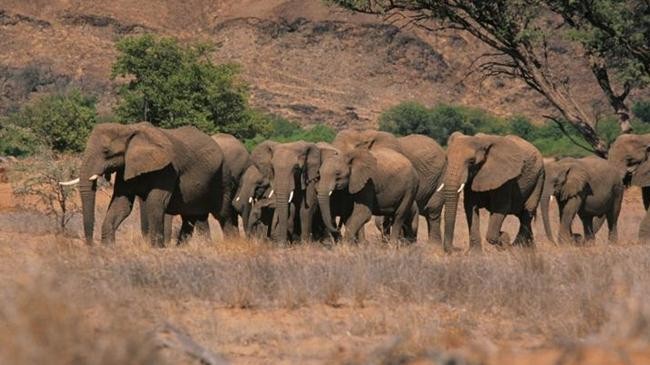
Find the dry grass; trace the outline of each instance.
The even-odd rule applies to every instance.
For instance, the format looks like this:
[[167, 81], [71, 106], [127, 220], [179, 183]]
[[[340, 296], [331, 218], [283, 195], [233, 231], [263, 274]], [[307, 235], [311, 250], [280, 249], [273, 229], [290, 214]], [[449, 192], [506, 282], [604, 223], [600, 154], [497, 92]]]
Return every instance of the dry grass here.
[[[426, 363], [540, 363], [593, 364], [594, 355], [607, 363], [645, 363], [650, 357], [650, 251], [647, 246], [633, 244], [607, 245], [601, 242], [589, 247], [553, 247], [542, 243], [536, 251], [514, 249], [502, 252], [490, 250], [484, 255], [443, 256], [439, 250], [423, 243], [402, 248], [375, 243], [356, 246], [346, 244], [329, 248], [314, 244], [280, 248], [266, 242], [234, 241], [211, 245], [195, 242], [184, 248], [152, 249], [137, 239], [137, 228], [129, 223], [122, 231], [116, 247], [85, 247], [80, 240], [48, 234], [37, 214], [0, 213], [0, 344], [0, 364], [62, 363], [104, 364], [195, 363], [191, 359], [168, 350], [158, 352], [151, 343], [151, 330], [167, 321], [187, 331], [198, 342], [238, 363], [387, 364]], [[18, 220], [23, 224], [12, 232], [10, 223]], [[24, 232], [27, 226], [43, 235]]]

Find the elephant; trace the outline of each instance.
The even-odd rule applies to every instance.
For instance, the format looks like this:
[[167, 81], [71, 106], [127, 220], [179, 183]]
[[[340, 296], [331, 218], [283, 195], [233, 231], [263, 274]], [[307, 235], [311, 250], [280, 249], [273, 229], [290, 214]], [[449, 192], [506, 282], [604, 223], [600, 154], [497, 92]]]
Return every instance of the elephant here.
[[248, 152], [243, 143], [233, 136], [228, 134], [220, 133], [212, 136], [213, 140], [218, 144], [222, 151], [224, 156], [223, 167], [223, 187], [224, 191], [222, 208], [217, 217], [223, 231], [224, 237], [230, 237], [238, 235], [238, 214], [243, 212], [235, 208], [240, 206], [234, 200], [245, 172], [252, 165], [252, 161]]
[[95, 197], [98, 177], [116, 174], [112, 198], [102, 225], [101, 239], [104, 244], [114, 243], [116, 229], [130, 213], [136, 196], [141, 200], [147, 236], [153, 246], [164, 246], [164, 227], [165, 213], [175, 215], [180, 213], [185, 223], [181, 229], [181, 236], [191, 234], [195, 227], [203, 231], [208, 230], [207, 219], [209, 214], [218, 215], [222, 208], [223, 200], [222, 180], [224, 156], [218, 144], [207, 135], [192, 127], [183, 127], [169, 130], [157, 128], [147, 122], [126, 125], [113, 123], [98, 124], [90, 134], [84, 154], [78, 181], [82, 204], [83, 225], [86, 242], [92, 245], [95, 219]]
[[629, 134], [622, 134], [612, 144], [608, 152], [608, 160], [614, 163], [624, 176], [624, 182], [626, 186], [633, 185], [641, 188], [643, 202], [646, 213], [639, 226], [638, 237], [639, 241], [644, 242], [650, 242], [650, 201], [650, 163], [649, 159], [650, 145], [650, 134], [637, 135]]
[[[239, 186], [232, 203], [234, 208], [242, 217], [244, 229], [247, 235], [251, 234], [250, 227], [258, 221], [250, 219], [253, 207], [259, 201], [268, 197], [271, 182], [264, 176], [254, 164], [251, 164], [243, 174], [239, 182]], [[264, 204], [262, 209], [262, 205], [257, 208], [259, 210], [269, 210], [268, 202]], [[257, 213], [257, 217], [262, 217], [261, 211]]]
[[487, 241], [492, 244], [499, 245], [509, 244], [508, 234], [501, 231], [503, 221], [508, 214], [515, 214], [518, 218], [521, 226], [513, 244], [530, 246], [534, 243], [531, 222], [540, 200], [544, 181], [544, 169], [542, 155], [533, 145], [517, 136], [498, 136], [479, 133], [474, 136], [467, 136], [459, 132], [455, 132], [448, 138], [447, 167], [443, 181], [443, 188], [445, 204], [445, 233], [443, 245], [446, 252], [454, 251], [453, 240], [459, 194], [464, 191], [464, 208], [469, 229], [470, 249], [478, 251], [482, 250], [479, 226], [479, 208], [486, 208], [490, 213], [487, 235]]
[[339, 132], [331, 144], [342, 152], [350, 151], [356, 147], [377, 148], [388, 148], [401, 153], [409, 159], [416, 171], [418, 188], [415, 200], [420, 215], [425, 217], [427, 224], [429, 241], [438, 243], [442, 241], [440, 226], [441, 222], [441, 214], [444, 202], [443, 193], [438, 189], [442, 182], [447, 162], [445, 151], [435, 140], [427, 136], [415, 134], [397, 138], [392, 134], [384, 131], [347, 129]]
[[[390, 219], [392, 225], [390, 235], [391, 240], [398, 240], [405, 222], [410, 222], [417, 211], [413, 212], [414, 202], [417, 191], [417, 172], [409, 160], [400, 153], [388, 148], [376, 148], [368, 149], [362, 145], [348, 152], [340, 152], [328, 155], [322, 162], [319, 171], [320, 178], [317, 188], [318, 200], [324, 224], [331, 233], [338, 234], [338, 230], [331, 218], [335, 215], [340, 215], [346, 228], [345, 238], [349, 240], [358, 240], [360, 231], [373, 215], [384, 216]], [[333, 206], [340, 211], [332, 211]]]
[[[606, 217], [609, 230], [608, 240], [614, 243], [617, 239], [617, 222], [621, 207], [624, 189], [622, 173], [615, 173], [619, 170], [612, 162], [596, 156], [591, 156], [579, 159], [567, 158], [545, 164], [545, 181], [540, 205], [541, 209], [545, 232], [549, 240], [554, 241], [550, 225], [548, 212], [550, 199], [555, 196], [559, 207], [560, 217], [560, 229], [557, 241], [564, 243], [572, 241], [574, 237], [571, 231], [572, 222], [577, 213], [582, 222], [585, 240], [591, 241]], [[594, 217], [600, 218], [594, 225]]]
[[[311, 237], [313, 217], [317, 211], [316, 190], [315, 186], [318, 180], [318, 171], [321, 159], [320, 150], [316, 144], [303, 141], [287, 143], [279, 143], [271, 141], [266, 141], [257, 146], [251, 153], [251, 157], [255, 165], [266, 179], [270, 180], [275, 206], [274, 221], [278, 220], [272, 230], [272, 240], [283, 242], [295, 239], [298, 235], [301, 241], [308, 241]], [[295, 216], [294, 229], [290, 232], [289, 215], [290, 211], [289, 204], [295, 209]]]

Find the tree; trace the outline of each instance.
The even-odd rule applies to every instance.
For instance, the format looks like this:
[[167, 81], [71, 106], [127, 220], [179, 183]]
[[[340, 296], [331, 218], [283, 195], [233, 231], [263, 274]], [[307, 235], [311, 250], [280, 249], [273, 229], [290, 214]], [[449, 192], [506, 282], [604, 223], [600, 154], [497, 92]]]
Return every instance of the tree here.
[[[545, 116], [559, 123], [561, 118], [570, 123], [593, 148], [597, 154], [606, 155], [607, 145], [596, 133], [597, 120], [589, 115], [571, 94], [570, 78], [554, 60], [549, 44], [554, 38], [569, 39], [570, 34], [584, 51], [583, 55], [589, 63], [592, 72], [602, 90], [620, 119], [620, 127], [623, 132], [629, 132], [629, 117], [625, 103], [626, 98], [634, 87], [644, 87], [648, 80], [649, 34], [647, 16], [649, 6], [647, 1], [627, 0], [502, 0], [488, 1], [466, 0], [334, 0], [334, 2], [354, 10], [370, 13], [383, 14], [393, 21], [403, 20], [405, 25], [411, 25], [430, 31], [448, 28], [466, 31], [491, 48], [490, 52], [479, 56], [475, 63], [476, 69], [486, 77], [503, 76], [520, 79], [550, 102], [560, 116]], [[622, 85], [622, 91], [615, 93], [613, 85], [612, 70]]]
[[118, 88], [121, 99], [117, 109], [118, 116], [129, 122], [148, 121], [157, 126], [169, 128], [187, 125], [193, 125], [207, 133], [224, 132], [233, 134], [240, 138], [250, 138], [258, 132], [255, 115], [248, 108], [248, 88], [239, 78], [239, 67], [231, 64], [214, 64], [209, 57], [213, 49], [205, 44], [195, 44], [183, 48], [174, 38], [157, 38], [148, 34], [140, 36], [123, 38], [117, 45], [118, 56], [112, 70], [113, 78], [121, 77], [128, 80]]
[[[95, 98], [84, 95], [78, 90], [73, 90], [66, 93], [48, 95], [25, 106], [19, 111], [9, 116], [3, 123], [0, 133], [11, 133], [16, 142], [33, 140], [34, 135], [52, 149], [59, 152], [78, 152], [84, 149], [87, 137], [96, 123], [97, 115], [95, 104]], [[18, 152], [26, 154], [34, 151], [28, 148]], [[19, 136], [12, 133], [20, 133]]]

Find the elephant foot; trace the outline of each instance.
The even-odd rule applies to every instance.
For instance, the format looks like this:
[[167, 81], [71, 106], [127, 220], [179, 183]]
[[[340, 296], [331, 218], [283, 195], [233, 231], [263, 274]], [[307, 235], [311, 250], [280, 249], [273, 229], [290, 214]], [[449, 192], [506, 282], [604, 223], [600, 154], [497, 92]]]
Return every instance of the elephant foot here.
[[582, 235], [575, 233], [577, 234], [572, 234], [572, 242], [577, 245], [581, 245], [586, 243], [586, 242]]
[[487, 241], [491, 244], [495, 246], [500, 248], [504, 248], [506, 246], [510, 245], [510, 237], [508, 233], [506, 232], [501, 231], [498, 238], [496, 239], [492, 238], [492, 239], [488, 238]]
[[470, 244], [470, 246], [467, 252], [467, 254], [474, 255], [481, 255], [483, 254], [483, 250], [481, 245], [479, 243], [478, 245], [474, 244]]

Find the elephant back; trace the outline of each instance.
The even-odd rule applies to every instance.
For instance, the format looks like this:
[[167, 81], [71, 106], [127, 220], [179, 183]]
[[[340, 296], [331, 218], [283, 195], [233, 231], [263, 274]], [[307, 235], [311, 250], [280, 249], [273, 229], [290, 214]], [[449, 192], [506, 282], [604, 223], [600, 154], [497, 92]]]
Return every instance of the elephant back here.
[[416, 134], [398, 138], [402, 152], [409, 160], [417, 172], [418, 176], [418, 190], [416, 198], [416, 202], [421, 206], [426, 205], [429, 199], [441, 182], [446, 163], [446, 156], [445, 152], [439, 144], [431, 138], [423, 135]]

